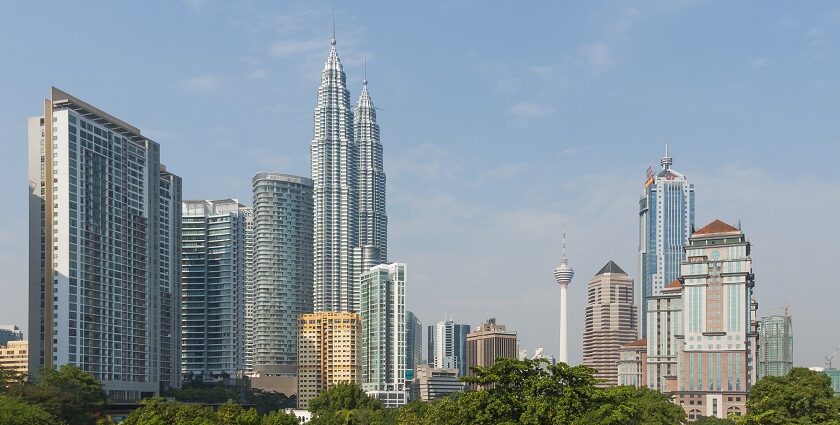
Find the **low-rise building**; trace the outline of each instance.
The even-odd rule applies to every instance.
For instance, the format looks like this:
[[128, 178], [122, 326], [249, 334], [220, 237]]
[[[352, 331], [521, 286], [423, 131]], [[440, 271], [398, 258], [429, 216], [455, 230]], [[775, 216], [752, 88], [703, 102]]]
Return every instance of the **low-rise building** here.
[[414, 386], [412, 393], [424, 401], [430, 401], [435, 399], [464, 389], [464, 384], [459, 378], [459, 372], [457, 368], [437, 368], [427, 365], [420, 365], [417, 370], [417, 375], [411, 386]]
[[26, 374], [28, 371], [28, 341], [11, 340], [4, 346], [0, 346], [0, 367], [13, 370], [20, 373]]
[[645, 386], [645, 379], [647, 375], [647, 339], [641, 339], [625, 345], [620, 348], [619, 353], [620, 353], [618, 365], [618, 385], [625, 385], [638, 387]]

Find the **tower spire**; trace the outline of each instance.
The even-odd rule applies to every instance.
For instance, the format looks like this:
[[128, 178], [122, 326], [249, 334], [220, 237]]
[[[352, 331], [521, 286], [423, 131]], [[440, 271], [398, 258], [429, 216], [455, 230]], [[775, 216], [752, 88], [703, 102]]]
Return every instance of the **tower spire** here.
[[363, 85], [366, 86], [367, 86], [368, 81], [367, 78], [367, 56], [365, 51], [364, 56], [364, 74]]
[[561, 260], [565, 261], [567, 260], [566, 253], [566, 230], [565, 225], [564, 225], [562, 233], [562, 256]]
[[665, 148], [665, 154], [661, 161], [661, 164], [664, 170], [669, 170], [672, 164], [673, 164], [673, 160], [669, 155], [668, 143], [666, 141]]
[[333, 5], [332, 12], [332, 32], [331, 45], [335, 46], [336, 45], [336, 41], [335, 20], [335, 8]]

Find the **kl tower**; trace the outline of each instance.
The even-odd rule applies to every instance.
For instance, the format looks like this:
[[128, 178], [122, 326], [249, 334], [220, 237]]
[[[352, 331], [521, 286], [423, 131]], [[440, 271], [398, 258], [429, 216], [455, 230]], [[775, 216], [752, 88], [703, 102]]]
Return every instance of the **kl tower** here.
[[568, 321], [567, 298], [567, 289], [573, 278], [574, 274], [573, 268], [569, 266], [566, 254], [566, 247], [565, 228], [563, 231], [563, 244], [562, 257], [559, 265], [554, 271], [554, 276], [557, 283], [560, 287], [560, 349], [558, 358], [558, 362], [562, 362], [568, 364]]

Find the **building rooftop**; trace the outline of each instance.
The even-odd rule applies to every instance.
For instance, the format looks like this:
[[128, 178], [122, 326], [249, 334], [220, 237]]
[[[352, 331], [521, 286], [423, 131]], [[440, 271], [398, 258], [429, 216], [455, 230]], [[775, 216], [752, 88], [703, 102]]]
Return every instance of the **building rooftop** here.
[[614, 261], [610, 260], [595, 276], [608, 273], [617, 273], [624, 274], [628, 274], [620, 268]]
[[667, 289], [676, 288], [681, 288], [682, 286], [682, 284], [680, 280], [678, 279], [677, 278], [663, 288]]
[[625, 345], [620, 348], [646, 347], [647, 343], [647, 339], [643, 338], [632, 342]]
[[695, 232], [694, 231], [694, 235], [706, 235], [726, 233], [740, 233], [739, 229], [720, 220], [718, 218]]

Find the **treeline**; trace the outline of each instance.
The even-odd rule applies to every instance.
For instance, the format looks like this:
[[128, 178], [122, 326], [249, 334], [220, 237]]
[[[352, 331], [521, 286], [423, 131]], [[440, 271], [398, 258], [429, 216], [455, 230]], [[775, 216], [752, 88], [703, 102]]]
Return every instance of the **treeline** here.
[[[583, 366], [551, 365], [543, 360], [503, 360], [490, 367], [477, 369], [475, 376], [466, 379], [469, 383], [481, 386], [485, 390], [460, 392], [429, 402], [416, 401], [397, 409], [387, 409], [378, 401], [367, 396], [357, 384], [336, 385], [310, 402], [312, 425], [546, 425], [554, 424], [653, 425], [673, 425], [687, 422], [683, 409], [671, 402], [669, 396], [649, 389], [629, 387], [598, 388], [591, 368]], [[106, 402], [100, 382], [74, 366], [62, 366], [59, 370], [43, 372], [38, 382], [31, 382], [7, 372], [0, 373], [0, 425], [57, 424], [107, 425], [113, 422], [100, 413]], [[829, 378], [823, 374], [796, 367], [786, 377], [768, 377], [755, 384], [750, 393], [747, 416], [725, 419], [703, 418], [696, 424], [752, 425], [819, 424], [840, 425], [840, 400], [834, 395]], [[215, 408], [156, 398], [144, 401], [144, 406], [131, 413], [123, 423], [129, 425], [293, 425], [299, 422], [294, 416], [266, 405], [246, 408], [232, 401]], [[242, 398], [224, 388], [188, 386], [172, 394], [178, 399], [201, 398], [201, 394], [238, 400]]]

